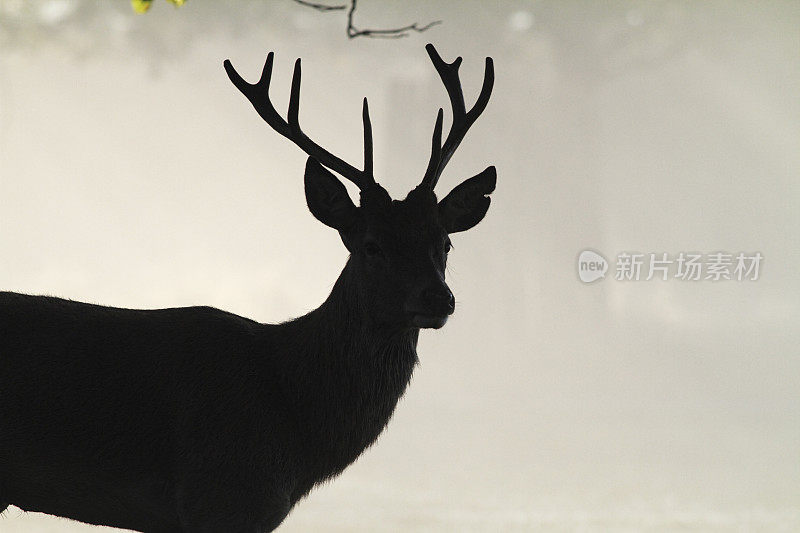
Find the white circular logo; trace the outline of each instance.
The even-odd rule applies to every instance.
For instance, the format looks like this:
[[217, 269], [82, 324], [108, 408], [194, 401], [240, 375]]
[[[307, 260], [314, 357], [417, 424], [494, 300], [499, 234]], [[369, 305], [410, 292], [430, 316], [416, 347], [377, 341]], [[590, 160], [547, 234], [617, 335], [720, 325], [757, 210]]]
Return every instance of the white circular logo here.
[[579, 255], [577, 263], [579, 279], [585, 283], [590, 283], [602, 278], [604, 278], [609, 266], [607, 260], [600, 254], [591, 250], [584, 250]]

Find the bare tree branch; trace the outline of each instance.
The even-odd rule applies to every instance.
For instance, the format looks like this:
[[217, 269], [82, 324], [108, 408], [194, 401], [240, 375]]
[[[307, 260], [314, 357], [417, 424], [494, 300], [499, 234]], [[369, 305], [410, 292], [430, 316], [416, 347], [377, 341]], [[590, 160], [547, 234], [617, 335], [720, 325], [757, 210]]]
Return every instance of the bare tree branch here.
[[351, 39], [362, 36], [364, 37], [383, 38], [399, 38], [407, 36], [411, 32], [416, 32], [421, 33], [442, 22], [441, 20], [433, 21], [421, 26], [417, 22], [403, 27], [392, 29], [380, 29], [376, 30], [370, 29], [358, 30], [353, 23], [353, 16], [356, 9], [357, 0], [351, 0], [350, 7], [348, 11], [348, 16], [347, 35]]
[[315, 2], [311, 2], [306, 0], [292, 0], [301, 5], [325, 12], [330, 11], [343, 10], [347, 8], [347, 5], [344, 4], [340, 5], [330, 5], [320, 4]]
[[[402, 27], [390, 29], [360, 29], [356, 28], [353, 22], [354, 14], [356, 10], [357, 0], [350, 0], [350, 4], [347, 15], [347, 36], [351, 39], [358, 37], [385, 38], [399, 38], [407, 36], [411, 32], [416, 32], [421, 33], [438, 24], [441, 24], [442, 20], [436, 20], [423, 25], [415, 23]], [[349, 7], [347, 5], [328, 5], [306, 0], [292, 0], [301, 5], [325, 12], [344, 10]]]

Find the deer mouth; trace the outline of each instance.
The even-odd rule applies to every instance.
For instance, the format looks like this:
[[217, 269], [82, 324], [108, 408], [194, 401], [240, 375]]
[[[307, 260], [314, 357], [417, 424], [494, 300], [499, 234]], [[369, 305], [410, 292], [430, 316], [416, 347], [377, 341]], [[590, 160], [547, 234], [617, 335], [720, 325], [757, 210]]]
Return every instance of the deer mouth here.
[[448, 315], [413, 314], [411, 322], [415, 327], [422, 328], [438, 329], [444, 326], [448, 319]]

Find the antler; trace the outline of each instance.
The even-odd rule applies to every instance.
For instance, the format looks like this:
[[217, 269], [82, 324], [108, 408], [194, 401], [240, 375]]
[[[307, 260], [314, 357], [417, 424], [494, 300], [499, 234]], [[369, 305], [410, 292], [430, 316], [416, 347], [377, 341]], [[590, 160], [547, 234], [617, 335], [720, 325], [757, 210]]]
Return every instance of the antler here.
[[480, 94], [475, 104], [470, 110], [466, 111], [463, 93], [458, 73], [462, 58], [458, 57], [451, 63], [445, 62], [438, 53], [432, 44], [427, 44], [426, 49], [448, 93], [453, 113], [453, 122], [444, 144], [441, 144], [443, 117], [443, 109], [439, 109], [433, 135], [431, 155], [425, 175], [421, 183], [433, 189], [436, 185], [444, 168], [472, 125], [484, 110], [488, 102], [492, 91], [494, 80], [493, 62], [491, 57], [486, 58], [484, 79]]
[[362, 190], [375, 182], [373, 174], [373, 150], [372, 131], [367, 101], [364, 97], [362, 114], [364, 127], [364, 171], [360, 170], [349, 164], [317, 144], [301, 130], [298, 119], [301, 76], [301, 63], [299, 58], [295, 61], [287, 116], [288, 120], [284, 120], [271, 103], [269, 93], [274, 53], [269, 51], [259, 82], [253, 84], [246, 82], [234, 68], [229, 60], [225, 60], [224, 67], [231, 81], [248, 99], [262, 118], [276, 131], [293, 142], [310, 156], [315, 158], [322, 164], [356, 184]]

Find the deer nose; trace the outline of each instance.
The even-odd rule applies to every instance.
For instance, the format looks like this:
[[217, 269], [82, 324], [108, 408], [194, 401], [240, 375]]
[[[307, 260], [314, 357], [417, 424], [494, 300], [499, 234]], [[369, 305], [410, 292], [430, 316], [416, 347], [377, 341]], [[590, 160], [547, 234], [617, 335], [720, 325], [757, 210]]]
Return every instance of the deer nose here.
[[422, 299], [424, 303], [433, 314], [452, 315], [455, 309], [455, 298], [451, 291], [446, 287], [429, 287], [422, 291]]

